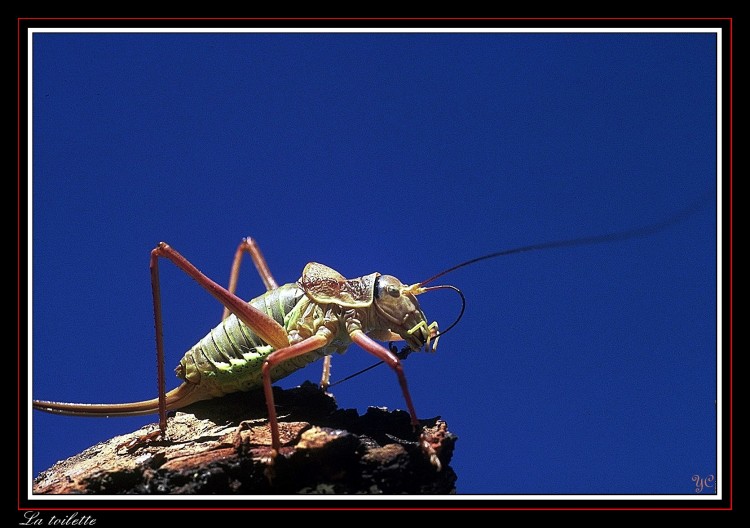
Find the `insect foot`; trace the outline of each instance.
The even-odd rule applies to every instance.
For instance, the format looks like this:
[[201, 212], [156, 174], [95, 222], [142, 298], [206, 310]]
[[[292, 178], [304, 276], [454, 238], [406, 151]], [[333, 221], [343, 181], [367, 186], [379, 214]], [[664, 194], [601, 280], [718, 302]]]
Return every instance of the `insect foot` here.
[[424, 427], [420, 437], [420, 446], [422, 450], [429, 459], [430, 463], [436, 468], [436, 471], [442, 471], [442, 465], [438, 455], [439, 455], [448, 436], [448, 432], [447, 423], [438, 419], [433, 427]]
[[139, 436], [132, 437], [116, 446], [116, 452], [119, 452], [124, 449], [128, 453], [133, 453], [141, 447], [144, 447], [153, 441], [161, 437], [166, 440], [166, 435], [163, 435], [160, 429], [155, 430]]
[[263, 472], [269, 483], [273, 484], [276, 474], [275, 468], [277, 459], [280, 455], [289, 454], [294, 451], [294, 447], [303, 431], [310, 428], [310, 424], [306, 422], [282, 422], [278, 424], [282, 449], [281, 453], [272, 447], [272, 435], [269, 424], [258, 425], [258, 421], [267, 422], [266, 420], [250, 420], [241, 422], [233, 433], [233, 439], [232, 443], [235, 450], [240, 456], [248, 456], [257, 461], [265, 468]]

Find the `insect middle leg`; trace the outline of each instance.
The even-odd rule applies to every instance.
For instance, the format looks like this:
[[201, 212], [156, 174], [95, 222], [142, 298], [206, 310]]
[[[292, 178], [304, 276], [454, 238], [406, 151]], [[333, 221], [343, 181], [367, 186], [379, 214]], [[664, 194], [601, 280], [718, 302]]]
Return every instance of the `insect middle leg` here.
[[[325, 346], [334, 338], [333, 332], [324, 326], [319, 328], [316, 334], [298, 343], [273, 352], [267, 357], [262, 368], [263, 385], [267, 404], [272, 437], [271, 464], [281, 448], [272, 388], [271, 369], [277, 364]], [[360, 330], [354, 330], [349, 333], [352, 341], [387, 364], [396, 374], [402, 391], [414, 430], [422, 429], [419, 442], [421, 450], [427, 455], [430, 461], [438, 471], [442, 468], [437, 455], [419, 422], [417, 416], [408, 387], [407, 382], [400, 359], [395, 354], [373, 340]]]
[[[250, 255], [256, 268], [268, 291], [275, 289], [279, 286], [272, 275], [265, 259], [258, 245], [254, 239], [250, 237], [245, 237], [240, 243], [235, 253], [231, 269], [228, 290], [230, 293], [235, 294], [239, 276], [239, 272], [242, 259], [246, 252]], [[330, 382], [331, 356], [329, 355], [324, 357], [320, 386], [324, 391], [328, 389]], [[222, 320], [227, 318], [231, 311], [225, 307], [222, 316]]]

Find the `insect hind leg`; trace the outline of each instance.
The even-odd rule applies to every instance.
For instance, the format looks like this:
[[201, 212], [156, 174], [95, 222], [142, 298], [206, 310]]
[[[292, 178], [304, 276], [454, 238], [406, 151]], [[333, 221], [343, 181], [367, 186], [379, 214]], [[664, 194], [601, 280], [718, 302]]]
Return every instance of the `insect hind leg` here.
[[[238, 246], [235, 253], [231, 269], [228, 290], [231, 294], [236, 294], [236, 291], [241, 263], [245, 252], [250, 255], [257, 271], [263, 281], [267, 291], [276, 289], [278, 286], [256, 241], [250, 237], [244, 237]], [[230, 313], [229, 309], [225, 307], [222, 316], [222, 320], [226, 319]]]
[[249, 327], [264, 341], [277, 349], [289, 347], [289, 341], [285, 330], [281, 325], [265, 313], [258, 310], [203, 274], [185, 258], [167, 244], [162, 241], [151, 251], [150, 266], [156, 337], [157, 361], [157, 376], [159, 400], [159, 427], [162, 434], [166, 436], [167, 419], [164, 359], [163, 329], [158, 262], [160, 258], [166, 258], [193, 279]]

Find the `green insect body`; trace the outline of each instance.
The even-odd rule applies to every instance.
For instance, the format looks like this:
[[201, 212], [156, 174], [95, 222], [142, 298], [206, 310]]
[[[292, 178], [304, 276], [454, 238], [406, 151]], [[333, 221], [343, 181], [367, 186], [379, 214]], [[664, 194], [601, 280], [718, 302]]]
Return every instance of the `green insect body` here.
[[[429, 342], [437, 333], [437, 323], [428, 324], [415, 296], [422, 292], [416, 287], [407, 287], [394, 277], [375, 273], [348, 280], [330, 267], [312, 262], [307, 264], [299, 281], [274, 288], [246, 303], [236, 298], [251, 315], [255, 325], [246, 324], [235, 312], [227, 316], [184, 355], [176, 369], [176, 374], [184, 383], [163, 395], [161, 407], [159, 398], [129, 403], [107, 404], [85, 404], [34, 400], [33, 408], [50, 413], [85, 416], [118, 416], [160, 413], [160, 428], [166, 429], [165, 411], [179, 409], [195, 402], [263, 387], [269, 391], [271, 382], [279, 380], [317, 360], [335, 353], [342, 353], [355, 341], [379, 357], [392, 361], [396, 358], [372, 340], [404, 340], [414, 350], [435, 348]], [[168, 253], [195, 278], [202, 279], [199, 272], [189, 264], [183, 264], [180, 254]], [[273, 360], [275, 353], [292, 350], [298, 345], [305, 349], [288, 354], [283, 360]], [[160, 245], [155, 251], [173, 252], [167, 245]], [[270, 370], [264, 380], [264, 368], [266, 364]], [[263, 327], [270, 338], [261, 337]], [[157, 316], [157, 329], [162, 323]], [[398, 370], [399, 380], [404, 375]]]
[[[254, 331], [232, 314], [214, 328], [185, 354], [176, 370], [177, 376], [187, 382], [201, 387], [207, 398], [218, 397], [234, 392], [248, 391], [262, 387], [261, 367], [266, 358], [275, 348], [264, 342]], [[289, 335], [292, 344], [300, 337], [314, 334], [324, 321], [323, 307], [312, 302], [298, 283], [289, 283], [268, 292], [250, 301], [251, 305], [268, 315], [281, 324]], [[281, 363], [271, 370], [271, 380], [277, 381], [319, 359], [326, 355], [344, 352], [351, 341], [338, 339], [327, 346]]]

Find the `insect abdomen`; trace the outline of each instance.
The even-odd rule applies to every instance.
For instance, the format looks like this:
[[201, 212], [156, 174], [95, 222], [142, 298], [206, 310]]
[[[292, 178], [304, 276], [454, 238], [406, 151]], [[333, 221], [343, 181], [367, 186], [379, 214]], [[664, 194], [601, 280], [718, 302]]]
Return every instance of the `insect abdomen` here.
[[[213, 329], [185, 354], [176, 370], [177, 376], [188, 382], [196, 384], [213, 397], [219, 397], [232, 392], [248, 391], [262, 386], [262, 365], [265, 359], [274, 349], [266, 343], [252, 330], [232, 314]], [[268, 314], [289, 331], [296, 323], [301, 303], [305, 303], [307, 299], [303, 291], [295, 284], [287, 284], [249, 301], [254, 307]], [[273, 381], [284, 377], [322, 356], [323, 351], [316, 351], [279, 365], [271, 373]]]

